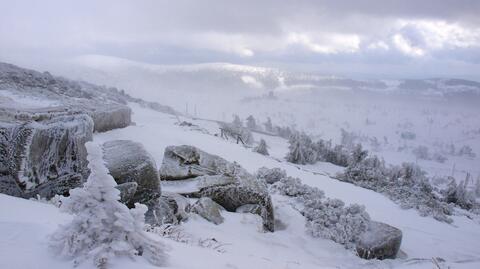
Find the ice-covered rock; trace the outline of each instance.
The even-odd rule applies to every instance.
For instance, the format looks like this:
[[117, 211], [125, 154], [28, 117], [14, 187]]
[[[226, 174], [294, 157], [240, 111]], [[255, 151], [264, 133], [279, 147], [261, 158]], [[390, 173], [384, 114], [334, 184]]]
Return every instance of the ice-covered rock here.
[[123, 128], [129, 126], [131, 123], [131, 110], [128, 106], [121, 105], [111, 104], [113, 105], [102, 106], [99, 108], [93, 109], [88, 113], [92, 116], [94, 123], [94, 132], [103, 132], [118, 128]]
[[224, 219], [222, 215], [221, 216], [221, 211], [224, 210], [222, 207], [211, 199], [207, 197], [202, 197], [192, 206], [191, 211], [201, 216], [207, 220], [217, 225], [223, 223]]
[[160, 182], [157, 167], [153, 158], [144, 148], [140, 143], [135, 142], [128, 140], [116, 140], [103, 143], [104, 158], [107, 167], [110, 173], [118, 184], [122, 184], [130, 182], [136, 182], [138, 185], [135, 193], [130, 201], [129, 206], [133, 206], [134, 203], [147, 203], [152, 200], [160, 197], [161, 191]]
[[35, 121], [25, 121], [16, 119], [10, 115], [2, 114], [0, 120], [0, 192], [16, 196], [28, 198], [38, 195], [48, 198], [58, 194], [66, 194], [72, 188], [78, 187], [85, 179], [89, 172], [87, 165], [85, 143], [92, 139], [93, 121], [89, 116], [84, 114], [62, 115], [44, 118], [40, 117]]
[[178, 223], [182, 221], [187, 219], [191, 210], [191, 206], [187, 198], [181, 195], [175, 193], [169, 192], [162, 192], [162, 195], [160, 199], [161, 205], [163, 208], [164, 223]]
[[395, 258], [400, 248], [401, 243], [402, 239], [402, 233], [399, 229], [384, 223], [372, 221], [367, 229], [360, 237], [360, 239], [357, 243], [356, 248], [358, 256], [365, 259], [384, 259]]
[[258, 204], [262, 209], [260, 214], [263, 220], [263, 226], [266, 231], [274, 231], [274, 221], [273, 208], [270, 196], [268, 193], [266, 183], [257, 179], [236, 163], [231, 163], [218, 156], [206, 153], [193, 146], [183, 145], [181, 146], [170, 146], [165, 149], [164, 157], [160, 171], [161, 180], [167, 180], [198, 179], [197, 184], [198, 190], [194, 191], [190, 195], [197, 198], [204, 197], [208, 197], [223, 207], [228, 211], [235, 212], [238, 207], [247, 204]]
[[94, 131], [102, 132], [118, 128], [123, 128], [131, 124], [131, 111], [129, 107], [125, 105], [131, 97], [127, 96], [116, 89], [99, 86], [84, 82], [75, 81], [53, 76], [47, 72], [41, 73], [36, 71], [25, 69], [8, 64], [0, 63], [0, 97], [6, 94], [11, 101], [15, 103], [13, 107], [6, 103], [0, 101], [0, 107], [8, 107], [21, 113], [33, 108], [60, 108], [65, 111], [80, 113], [85, 113], [91, 116], [94, 122]]

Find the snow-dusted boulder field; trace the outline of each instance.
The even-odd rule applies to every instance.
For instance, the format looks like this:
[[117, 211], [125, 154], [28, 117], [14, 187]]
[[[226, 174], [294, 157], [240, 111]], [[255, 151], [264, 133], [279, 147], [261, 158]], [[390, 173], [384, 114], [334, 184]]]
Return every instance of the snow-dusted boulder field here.
[[[168, 107], [131, 97], [118, 90], [65, 79], [0, 63], [0, 193], [0, 268], [110, 268], [213, 268], [283, 268], [408, 269], [431, 268], [477, 268], [480, 264], [479, 224], [474, 215], [458, 210], [450, 223], [419, 215], [414, 208], [405, 209], [380, 192], [341, 180], [332, 175], [346, 171], [344, 167], [321, 161], [307, 165], [288, 163], [285, 158], [289, 150], [288, 140], [274, 134], [251, 131], [252, 145], [237, 143], [220, 135], [219, 122], [180, 114]], [[261, 140], [269, 156], [252, 150]], [[69, 192], [70, 196], [61, 198], [55, 195]], [[20, 199], [36, 197], [38, 193], [41, 199]]]
[[184, 180], [186, 185], [194, 183], [195, 187], [184, 194], [194, 197], [208, 197], [229, 211], [234, 212], [241, 206], [249, 204], [256, 204], [261, 206], [261, 216], [263, 220], [263, 226], [266, 231], [274, 232], [274, 218], [272, 202], [265, 183], [257, 179], [236, 163], [231, 163], [218, 156], [207, 153], [195, 147], [186, 145], [180, 146], [170, 146], [165, 149], [162, 165], [160, 169], [160, 175], [162, 180]]
[[[20, 68], [10, 64], [0, 63], [0, 160], [0, 192], [16, 196], [29, 198], [38, 195], [49, 198], [57, 194], [67, 194], [69, 189], [82, 185], [89, 173], [86, 159], [85, 142], [91, 140], [93, 132], [102, 132], [129, 126], [131, 122], [131, 109], [126, 105], [127, 101], [136, 101], [144, 105], [171, 112], [163, 106], [133, 98], [114, 88], [103, 87], [53, 76], [47, 72], [41, 73], [36, 71]], [[159, 188], [158, 179], [155, 184]], [[134, 186], [129, 186], [129, 191]], [[140, 184], [140, 189], [144, 187]]]

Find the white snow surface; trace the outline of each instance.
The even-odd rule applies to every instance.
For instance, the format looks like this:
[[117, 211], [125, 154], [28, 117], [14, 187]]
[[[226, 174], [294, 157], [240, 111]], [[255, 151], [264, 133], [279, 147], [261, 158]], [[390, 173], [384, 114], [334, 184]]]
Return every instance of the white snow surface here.
[[[355, 253], [332, 241], [312, 237], [306, 233], [304, 218], [289, 205], [289, 198], [277, 195], [272, 196], [276, 219], [280, 224], [274, 233], [261, 233], [261, 219], [256, 215], [224, 212], [225, 222], [219, 225], [215, 225], [195, 215], [182, 225], [182, 232], [188, 239], [186, 244], [165, 238], [161, 240], [170, 247], [168, 268], [202, 269], [223, 268], [364, 268], [436, 268], [430, 260], [435, 256], [446, 261], [439, 264], [445, 268], [480, 268], [480, 225], [465, 217], [453, 216], [454, 224], [450, 225], [427, 217], [422, 217], [414, 210], [404, 210], [381, 194], [330, 178], [328, 174], [338, 171], [338, 167], [322, 164], [306, 166], [296, 166], [283, 161], [287, 145], [286, 141], [280, 138], [254, 134], [256, 140], [264, 138], [269, 146], [270, 157], [258, 154], [247, 148], [213, 135], [217, 130], [213, 123], [201, 120], [181, 119], [190, 121], [208, 130], [209, 134], [176, 125], [177, 119], [173, 116], [145, 109], [131, 103], [135, 124], [126, 128], [95, 134], [94, 141], [98, 143], [118, 139], [129, 139], [142, 143], [160, 168], [165, 148], [170, 145], [193, 145], [209, 153], [218, 155], [229, 161], [236, 161], [251, 173], [263, 166], [270, 168], [279, 167], [286, 170], [289, 176], [298, 177], [306, 184], [320, 188], [328, 197], [341, 199], [347, 203], [363, 204], [373, 220], [384, 222], [402, 230], [403, 238], [400, 257], [394, 260], [377, 261], [360, 259]], [[48, 237], [59, 224], [67, 223], [71, 217], [62, 213], [53, 205], [0, 195], [0, 268], [30, 269], [35, 268], [73, 268], [72, 263], [53, 256], [48, 249]], [[142, 259], [117, 258], [111, 268], [155, 268]], [[218, 242], [219, 248], [199, 247], [199, 241], [213, 238]], [[162, 190], [181, 191], [181, 186], [162, 182]], [[76, 268], [93, 268], [93, 264], [86, 262]], [[185, 188], [193, 188], [193, 183]]]

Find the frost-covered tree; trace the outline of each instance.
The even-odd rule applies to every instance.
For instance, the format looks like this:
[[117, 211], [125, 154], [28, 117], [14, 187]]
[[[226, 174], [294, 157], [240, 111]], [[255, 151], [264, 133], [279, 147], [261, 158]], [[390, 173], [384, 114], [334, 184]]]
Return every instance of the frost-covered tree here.
[[475, 186], [475, 193], [477, 197], [480, 197], [480, 174], [476, 181]]
[[272, 122], [270, 117], [268, 117], [266, 122], [264, 123], [265, 127], [265, 130], [268, 132], [273, 132], [273, 127]]
[[289, 127], [288, 126], [286, 127], [275, 126], [275, 131], [280, 137], [288, 139], [293, 135], [294, 131]]
[[352, 165], [359, 163], [365, 159], [368, 155], [368, 151], [363, 149], [361, 144], [356, 144], [353, 148], [350, 155], [350, 159], [349, 164], [353, 164]]
[[237, 115], [232, 116], [234, 117], [234, 121], [233, 119], [232, 124], [236, 127], [243, 127], [243, 124], [239, 116]]
[[257, 128], [257, 126], [255, 118], [251, 115], [249, 115], [246, 119], [247, 123], [246, 121], [246, 127], [250, 129], [251, 130], [256, 130]]
[[69, 223], [60, 227], [51, 237], [51, 247], [57, 254], [74, 260], [75, 265], [87, 259], [92, 259], [98, 268], [107, 268], [109, 260], [115, 256], [123, 255], [131, 257], [142, 256], [155, 265], [163, 265], [166, 261], [166, 256], [163, 244], [149, 237], [144, 230], [144, 215], [147, 210], [147, 206], [137, 203], [133, 209], [128, 209], [126, 205], [120, 203], [120, 191], [115, 188], [117, 184], [104, 165], [101, 147], [90, 142], [86, 144], [88, 154], [89, 168], [91, 172], [84, 186], [70, 191], [70, 196], [62, 199], [61, 210], [74, 215], [73, 220]]
[[317, 154], [317, 161], [328, 162], [337, 165], [345, 167], [349, 164], [349, 160], [351, 159], [350, 154], [345, 148], [344, 146], [340, 145], [336, 145], [333, 147], [331, 141], [319, 140], [313, 146]]
[[355, 145], [355, 141], [357, 138], [357, 134], [356, 136], [353, 132], [349, 132], [345, 130], [342, 127], [341, 132], [341, 145], [342, 145], [348, 149], [350, 149]]
[[313, 146], [312, 141], [309, 136], [304, 133], [297, 132], [290, 137], [289, 142], [289, 151], [286, 157], [287, 161], [293, 163], [300, 164], [315, 163], [317, 160], [317, 154]]
[[259, 143], [253, 150], [253, 151], [258, 153], [264, 155], [268, 156], [269, 154], [267, 147], [268, 149], [268, 147], [265, 140], [263, 139], [261, 139]]

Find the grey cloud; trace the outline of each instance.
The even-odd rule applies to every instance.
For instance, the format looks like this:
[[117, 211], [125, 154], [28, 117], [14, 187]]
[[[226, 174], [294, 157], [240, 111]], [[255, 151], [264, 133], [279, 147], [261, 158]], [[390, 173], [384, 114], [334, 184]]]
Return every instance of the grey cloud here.
[[[371, 70], [378, 68], [387, 73], [381, 63], [414, 67], [416, 61], [429, 61], [438, 65], [450, 60], [476, 64], [480, 53], [480, 44], [459, 48], [450, 45], [444, 49], [428, 52], [428, 57], [421, 60], [413, 59], [400, 51], [392, 41], [393, 34], [401, 34], [409, 44], [427, 50], [426, 37], [414, 24], [398, 28], [398, 20], [439, 20], [480, 31], [480, 1], [468, 0], [453, 1], [449, 0], [407, 0], [403, 1], [381, 0], [350, 1], [296, 0], [231, 1], [213, 0], [198, 1], [192, 0], [147, 0], [131, 1], [127, 0], [81, 1], [46, 0], [41, 1], [27, 0], [8, 1], [0, 0], [0, 39], [0, 60], [12, 60], [32, 57], [65, 58], [85, 54], [104, 54], [136, 60], [160, 63], [226, 61], [250, 64], [258, 63], [301, 64], [323, 66], [328, 63], [342, 64], [359, 63]], [[317, 52], [335, 48], [350, 37], [359, 37], [358, 51], [351, 52], [348, 45], [345, 49], [338, 49], [330, 55]], [[305, 34], [308, 39], [301, 39], [294, 42], [288, 38], [291, 33]], [[368, 45], [378, 41], [388, 46], [388, 50], [381, 47], [374, 49]], [[329, 39], [334, 35], [340, 35], [340, 41]]]

